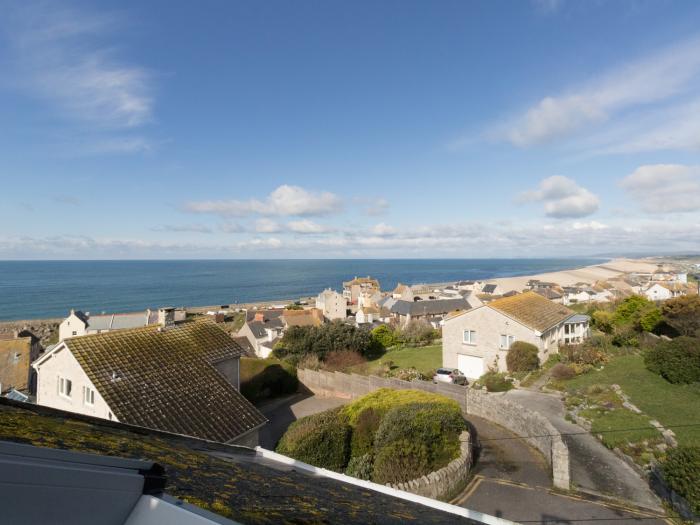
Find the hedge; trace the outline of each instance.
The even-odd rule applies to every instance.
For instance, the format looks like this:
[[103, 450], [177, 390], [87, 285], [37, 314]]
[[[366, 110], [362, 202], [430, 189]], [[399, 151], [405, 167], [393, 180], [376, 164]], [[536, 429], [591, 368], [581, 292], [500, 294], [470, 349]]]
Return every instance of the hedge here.
[[700, 381], [700, 339], [684, 336], [672, 340], [660, 342], [645, 352], [644, 360], [646, 367], [653, 372], [659, 374], [671, 383], [680, 384], [687, 384]]
[[506, 354], [506, 360], [508, 371], [513, 372], [526, 372], [536, 370], [540, 364], [538, 356], [538, 348], [533, 344], [522, 341], [514, 341]]
[[663, 475], [669, 486], [677, 493], [685, 498], [690, 504], [694, 513], [700, 514], [700, 447], [694, 446], [683, 446], [669, 450], [666, 460], [662, 464]]
[[440, 395], [416, 390], [394, 390], [386, 388], [382, 388], [364, 396], [343, 408], [343, 412], [349, 419], [350, 425], [355, 426], [359, 416], [365, 409], [371, 408], [382, 416], [394, 407], [413, 403], [432, 402], [440, 404], [445, 403], [460, 408], [457, 402]]
[[302, 418], [291, 424], [277, 446], [277, 452], [294, 458], [312, 465], [340, 472], [344, 471], [349, 459], [351, 430], [346, 417], [337, 408]]

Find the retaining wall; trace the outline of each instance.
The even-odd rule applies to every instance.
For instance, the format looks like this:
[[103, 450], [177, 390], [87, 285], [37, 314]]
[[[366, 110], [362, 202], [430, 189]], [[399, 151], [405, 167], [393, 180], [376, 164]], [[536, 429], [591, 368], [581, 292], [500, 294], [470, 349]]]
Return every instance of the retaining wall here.
[[449, 500], [463, 490], [467, 483], [471, 466], [472, 454], [469, 431], [460, 433], [460, 456], [443, 468], [416, 479], [404, 483], [388, 484], [392, 488], [443, 501]]
[[553, 483], [555, 487], [568, 490], [570, 486], [569, 455], [568, 449], [554, 426], [543, 416], [508, 399], [501, 393], [490, 393], [457, 385], [419, 381], [410, 382], [392, 378], [300, 369], [298, 373], [299, 381], [315, 394], [343, 397], [350, 399], [361, 397], [380, 388], [405, 389], [416, 389], [441, 394], [458, 402], [465, 416], [474, 415], [492, 421], [525, 438], [528, 443], [540, 451], [551, 466]]

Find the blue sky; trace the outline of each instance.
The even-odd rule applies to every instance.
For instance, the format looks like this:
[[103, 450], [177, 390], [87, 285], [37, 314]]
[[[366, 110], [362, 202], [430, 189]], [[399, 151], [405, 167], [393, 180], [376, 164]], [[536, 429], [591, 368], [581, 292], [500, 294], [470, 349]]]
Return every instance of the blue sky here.
[[657, 252], [698, 251], [700, 231], [700, 3], [693, 1], [542, 1], [226, 2], [25, 2], [0, 0], [0, 183], [0, 259], [336, 257], [463, 257], [584, 255], [614, 252]]

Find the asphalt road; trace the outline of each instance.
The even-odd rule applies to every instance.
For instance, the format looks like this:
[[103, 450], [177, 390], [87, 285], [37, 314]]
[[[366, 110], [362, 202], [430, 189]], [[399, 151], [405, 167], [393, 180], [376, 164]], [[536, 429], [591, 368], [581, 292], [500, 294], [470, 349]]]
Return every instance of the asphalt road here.
[[522, 405], [543, 415], [563, 434], [579, 433], [579, 435], [565, 435], [564, 439], [570, 451], [571, 480], [577, 488], [596, 493], [607, 495], [642, 506], [657, 510], [661, 509], [660, 502], [650, 489], [647, 482], [633, 469], [607, 448], [596, 438], [577, 425], [564, 419], [565, 411], [563, 403], [558, 395], [517, 389], [509, 391], [506, 395]]

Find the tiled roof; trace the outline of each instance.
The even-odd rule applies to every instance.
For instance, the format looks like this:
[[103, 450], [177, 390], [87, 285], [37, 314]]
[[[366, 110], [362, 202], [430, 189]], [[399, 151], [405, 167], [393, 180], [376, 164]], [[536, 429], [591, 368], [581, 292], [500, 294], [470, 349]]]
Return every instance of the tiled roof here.
[[127, 423], [215, 441], [227, 442], [265, 423], [265, 417], [213, 368], [212, 363], [240, 356], [244, 350], [222, 330], [208, 319], [183, 324], [161, 331], [155, 326], [70, 338], [65, 343], [104, 399], [118, 420]]
[[391, 308], [391, 312], [401, 315], [410, 315], [414, 316], [427, 315], [437, 315], [444, 314], [456, 310], [466, 310], [472, 308], [468, 301], [462, 298], [457, 299], [432, 300], [418, 301], [406, 301], [398, 300]]
[[478, 522], [454, 514], [327, 477], [315, 475], [274, 460], [264, 458], [249, 448], [204, 442], [130, 427], [117, 423], [55, 410], [31, 404], [19, 405], [0, 398], [0, 439], [44, 447], [153, 461], [164, 467], [166, 479], [166, 493], [227, 517], [237, 523], [261, 525], [290, 524], [399, 525], [407, 523], [425, 525], [472, 525]]
[[515, 296], [501, 298], [491, 302], [487, 306], [502, 313], [526, 326], [542, 332], [559, 323], [574, 314], [572, 310], [551, 301], [534, 292], [529, 291]]
[[482, 288], [482, 292], [485, 293], [493, 293], [496, 289], [497, 285], [495, 284], [485, 284]]
[[320, 326], [323, 322], [323, 315], [321, 311], [316, 309], [307, 309], [303, 310], [285, 310], [283, 314], [284, 321], [287, 326]]
[[536, 288], [534, 292], [549, 300], [559, 299], [563, 296], [550, 288]]

